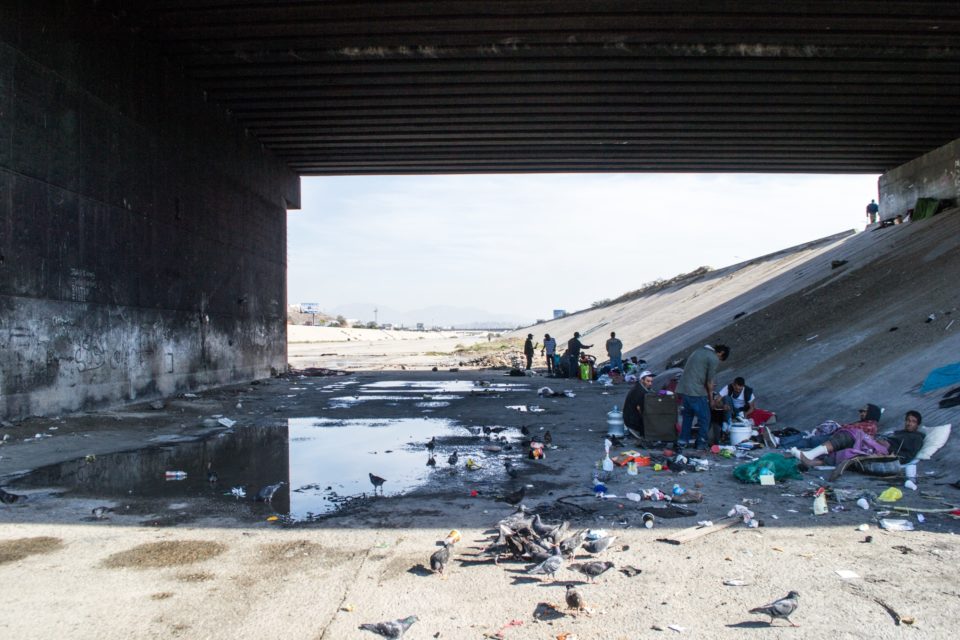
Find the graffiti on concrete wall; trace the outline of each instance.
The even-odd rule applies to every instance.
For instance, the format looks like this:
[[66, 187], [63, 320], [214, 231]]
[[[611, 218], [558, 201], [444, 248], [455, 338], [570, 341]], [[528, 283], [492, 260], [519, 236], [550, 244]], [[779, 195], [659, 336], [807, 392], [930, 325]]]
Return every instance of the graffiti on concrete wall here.
[[90, 335], [86, 335], [80, 340], [75, 351], [74, 357], [78, 370], [82, 372], [87, 371], [95, 370], [103, 367], [106, 362], [106, 349], [101, 338]]
[[87, 270], [75, 268], [71, 268], [69, 274], [69, 291], [68, 296], [70, 300], [77, 302], [87, 302], [90, 298], [90, 294], [96, 285], [96, 277], [94, 273]]

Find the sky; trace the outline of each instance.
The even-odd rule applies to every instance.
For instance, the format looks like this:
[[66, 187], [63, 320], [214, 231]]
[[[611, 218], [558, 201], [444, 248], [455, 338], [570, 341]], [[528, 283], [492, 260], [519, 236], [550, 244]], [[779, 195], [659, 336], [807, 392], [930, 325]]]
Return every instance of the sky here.
[[552, 309], [578, 310], [638, 288], [649, 282], [706, 266], [719, 268], [839, 232], [865, 227], [865, 205], [877, 196], [877, 175], [743, 174], [530, 174], [503, 175], [303, 177], [301, 209], [288, 213], [288, 302], [317, 302], [324, 311], [357, 302], [406, 311], [436, 305], [469, 307], [525, 322], [552, 317]]

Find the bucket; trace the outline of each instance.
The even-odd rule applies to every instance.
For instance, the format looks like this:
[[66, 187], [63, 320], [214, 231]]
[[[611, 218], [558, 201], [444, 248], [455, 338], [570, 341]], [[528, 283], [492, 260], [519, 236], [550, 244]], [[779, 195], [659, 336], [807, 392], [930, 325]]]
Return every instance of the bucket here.
[[751, 437], [752, 431], [751, 426], [740, 424], [731, 424], [731, 427], [729, 432], [730, 444], [735, 446], [740, 443], [747, 440]]

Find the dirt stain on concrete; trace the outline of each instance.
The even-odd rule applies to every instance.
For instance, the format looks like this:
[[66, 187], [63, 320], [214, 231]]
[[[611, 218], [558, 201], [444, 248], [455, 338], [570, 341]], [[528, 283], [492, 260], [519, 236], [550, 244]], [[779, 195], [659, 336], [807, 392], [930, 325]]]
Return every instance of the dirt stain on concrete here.
[[126, 551], [115, 553], [104, 560], [102, 566], [109, 568], [160, 568], [190, 564], [203, 561], [219, 555], [227, 549], [226, 545], [214, 542], [195, 540], [176, 540], [142, 544]]
[[60, 549], [64, 546], [61, 538], [41, 536], [40, 537], [20, 538], [0, 542], [0, 564], [16, 562], [32, 555], [50, 553]]

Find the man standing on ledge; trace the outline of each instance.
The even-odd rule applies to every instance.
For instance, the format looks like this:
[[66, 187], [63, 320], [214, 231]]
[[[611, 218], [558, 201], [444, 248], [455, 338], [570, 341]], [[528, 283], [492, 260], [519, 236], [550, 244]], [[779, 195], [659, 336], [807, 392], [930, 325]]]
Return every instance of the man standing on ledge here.
[[581, 349], [591, 348], [594, 345], [585, 345], [579, 340], [580, 336], [579, 332], [575, 332], [573, 338], [568, 341], [567, 356], [568, 354], [569, 365], [568, 378], [579, 378], [579, 362]]
[[532, 361], [535, 351], [533, 341], [533, 334], [528, 334], [528, 335], [524, 344], [524, 354], [526, 361], [526, 365], [525, 369], [529, 371], [532, 366]]
[[705, 345], [692, 353], [687, 359], [676, 392], [682, 396], [681, 409], [682, 416], [681, 431], [677, 444], [680, 449], [690, 444], [693, 420], [696, 416], [699, 425], [696, 449], [706, 449], [711, 421], [710, 400], [713, 396], [716, 375], [720, 362], [726, 360], [730, 353], [729, 347], [722, 344]]
[[866, 207], [866, 215], [869, 220], [869, 224], [874, 224], [877, 220], [879, 212], [879, 207], [875, 200], [871, 200], [871, 201]]
[[549, 335], [551, 334], [545, 334], [544, 339], [543, 348], [541, 352], [546, 357], [547, 369], [548, 375], [555, 375], [559, 374], [559, 371], [554, 372], [554, 359], [556, 351], [556, 340]]
[[610, 337], [606, 342], [606, 351], [609, 358], [611, 369], [616, 369], [622, 373], [623, 373], [622, 350], [623, 345], [621, 340], [617, 339], [615, 332], [611, 332]]

